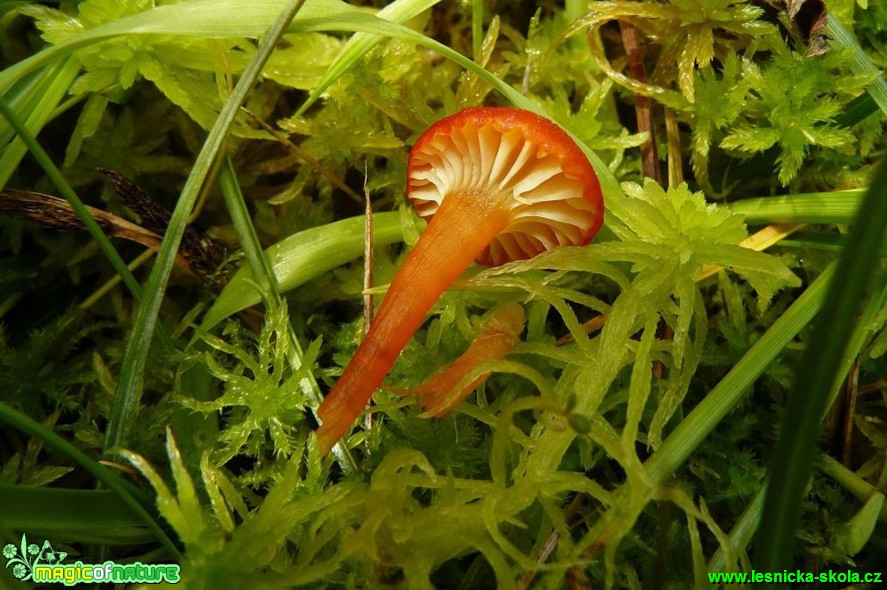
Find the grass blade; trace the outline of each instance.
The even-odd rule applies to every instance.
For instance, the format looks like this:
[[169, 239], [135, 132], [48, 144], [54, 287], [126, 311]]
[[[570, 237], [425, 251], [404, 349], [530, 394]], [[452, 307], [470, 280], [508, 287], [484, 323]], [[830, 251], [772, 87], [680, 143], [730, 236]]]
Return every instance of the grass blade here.
[[[729, 533], [729, 540], [734, 552], [738, 553], [740, 549], [745, 548], [754, 536], [760, 521], [766, 488], [762, 488], [753, 498]], [[727, 566], [725, 553], [721, 547], [715, 553], [708, 565], [708, 572], [712, 573], [723, 572]]]
[[800, 520], [803, 494], [817, 450], [817, 437], [837, 373], [854, 328], [854, 317], [877, 272], [878, 253], [887, 225], [887, 161], [881, 161], [853, 225], [853, 229], [841, 254], [824, 306], [826, 313], [820, 313], [800, 365], [787, 403], [764, 509], [756, 566], [762, 570], [779, 571], [791, 565], [796, 529]]
[[250, 277], [258, 289], [258, 295], [264, 300], [266, 305], [273, 309], [279, 306], [282, 301], [271, 265], [262, 250], [245, 201], [239, 187], [231, 158], [227, 156], [219, 177], [219, 182], [227, 209], [246, 260], [246, 267], [251, 271]]
[[783, 349], [812, 319], [823, 305], [826, 290], [833, 273], [834, 265], [830, 265], [755, 343], [733, 368], [718, 384], [667, 437], [653, 455], [644, 463], [652, 480], [658, 484], [664, 483], [680, 466], [746, 393], [748, 389]]
[[[879, 489], [867, 482], [835, 459], [828, 455], [822, 454], [818, 467], [821, 472], [831, 478], [856, 497], [861, 501], [865, 501], [874, 494], [879, 493]], [[887, 504], [881, 510], [879, 517], [882, 523], [887, 524]]]
[[304, 0], [290, 0], [260, 44], [255, 56], [238, 82], [231, 96], [223, 107], [200, 152], [170, 219], [169, 226], [146, 286], [144, 300], [140, 308], [125, 350], [117, 386], [110, 414], [104, 444], [105, 451], [113, 447], [126, 447], [130, 431], [136, 417], [143, 387], [143, 377], [151, 342], [151, 335], [157, 323], [160, 307], [179, 244], [190, 215], [203, 185], [221, 149], [232, 123], [248, 93], [257, 79], [262, 68], [295, 15], [302, 7]]
[[[3, 97], [11, 109], [35, 137], [45, 124], [56, 116], [59, 104], [66, 95], [70, 87], [80, 70], [80, 65], [76, 60], [68, 58], [45, 68], [29, 79], [24, 80]], [[0, 157], [0, 187], [4, 187], [27, 151], [27, 145], [20, 139], [14, 139], [15, 129], [10, 126], [0, 124], [0, 146], [5, 146]]]
[[[288, 237], [267, 248], [265, 252], [280, 291], [285, 292], [295, 288], [332, 269], [357, 258], [363, 254], [364, 240], [362, 233], [365, 221], [363, 217], [354, 217], [325, 225], [308, 229]], [[255, 279], [250, 265], [246, 265], [236, 272], [204, 317], [200, 328], [209, 330], [225, 318], [261, 301], [259, 282]], [[379, 246], [396, 243], [403, 239], [399, 213], [395, 212], [373, 214], [374, 245]]]
[[853, 55], [850, 68], [857, 74], [877, 74], [876, 78], [867, 89], [867, 93], [878, 106], [884, 114], [887, 114], [887, 83], [877, 67], [870, 61], [850, 31], [836, 17], [833, 12], [828, 15], [825, 31], [831, 39], [830, 44], [834, 47], [841, 47], [850, 49]]
[[111, 490], [94, 490], [64, 489], [17, 485], [0, 484], [0, 506], [15, 507], [15, 510], [7, 510], [3, 516], [3, 527], [8, 529], [27, 530], [29, 534], [41, 535], [54, 540], [96, 544], [110, 544], [119, 543], [128, 545], [150, 542], [155, 538], [142, 527], [143, 521]]
[[0, 421], [5, 423], [33, 437], [40, 439], [48, 446], [69, 457], [86, 471], [108, 487], [148, 528], [173, 558], [180, 561], [181, 555], [176, 546], [161, 528], [156, 520], [136, 498], [127, 483], [120, 477], [79, 450], [66, 440], [25, 415], [0, 401]]
[[[353, 65], [375, 45], [383, 39], [381, 35], [358, 33], [351, 37], [340, 54], [330, 66], [309, 96], [295, 114], [300, 117], [313, 104], [319, 99], [321, 95]], [[377, 17], [399, 23], [403, 23], [435, 5], [440, 0], [398, 0], [386, 6], [377, 13]]]
[[745, 215], [747, 224], [782, 223], [821, 223], [825, 224], [848, 223], [853, 219], [865, 193], [865, 188], [838, 192], [812, 193], [746, 199], [729, 204], [731, 211]]

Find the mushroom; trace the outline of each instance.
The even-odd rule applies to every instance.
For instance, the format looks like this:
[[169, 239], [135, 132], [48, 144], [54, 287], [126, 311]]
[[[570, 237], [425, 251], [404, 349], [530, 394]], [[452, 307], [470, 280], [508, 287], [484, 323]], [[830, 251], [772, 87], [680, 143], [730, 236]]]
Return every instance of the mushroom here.
[[484, 383], [491, 373], [487, 371], [476, 376], [470, 381], [465, 381], [478, 366], [487, 361], [502, 359], [514, 346], [518, 341], [525, 324], [525, 316], [522, 306], [513, 302], [507, 302], [494, 309], [479, 327], [478, 332], [466, 351], [458, 358], [411, 390], [404, 391], [403, 395], [414, 395], [421, 396], [421, 402], [425, 413], [438, 418], [443, 416]]
[[317, 411], [322, 423], [317, 432], [319, 447], [324, 455], [348, 431], [434, 303], [473, 261], [487, 265], [500, 265], [513, 260], [527, 259], [555, 246], [584, 245], [598, 232], [603, 220], [603, 204], [599, 182], [585, 154], [563, 130], [547, 119], [517, 108], [473, 107], [438, 121], [421, 135], [410, 152], [407, 170], [407, 197], [419, 216], [431, 221], [393, 279], [369, 331], [343, 373]]

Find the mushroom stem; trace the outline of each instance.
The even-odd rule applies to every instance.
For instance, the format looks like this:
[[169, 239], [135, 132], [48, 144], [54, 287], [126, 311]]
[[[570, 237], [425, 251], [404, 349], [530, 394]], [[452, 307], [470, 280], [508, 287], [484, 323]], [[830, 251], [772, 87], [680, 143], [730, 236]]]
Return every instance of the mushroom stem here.
[[439, 297], [462, 273], [509, 223], [509, 214], [501, 196], [481, 196], [476, 193], [456, 193], [447, 196], [392, 281], [371, 328], [341, 376], [317, 410], [323, 425], [316, 432], [321, 453], [326, 454], [339, 439], [345, 435], [385, 377], [404, 347]]

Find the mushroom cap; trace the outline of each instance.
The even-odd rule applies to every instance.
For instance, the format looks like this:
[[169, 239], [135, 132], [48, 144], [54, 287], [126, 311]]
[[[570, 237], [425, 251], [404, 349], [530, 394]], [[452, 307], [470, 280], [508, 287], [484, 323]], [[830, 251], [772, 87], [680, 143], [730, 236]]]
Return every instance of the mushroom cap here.
[[444, 198], [466, 198], [470, 196], [505, 195], [511, 222], [476, 259], [479, 264], [498, 265], [514, 260], [527, 259], [556, 246], [585, 245], [598, 232], [603, 220], [603, 200], [597, 176], [584, 153], [565, 131], [549, 120], [525, 110], [503, 107], [477, 107], [467, 109], [438, 121], [421, 135], [410, 152], [407, 173], [407, 197], [419, 216], [426, 220], [434, 215]]

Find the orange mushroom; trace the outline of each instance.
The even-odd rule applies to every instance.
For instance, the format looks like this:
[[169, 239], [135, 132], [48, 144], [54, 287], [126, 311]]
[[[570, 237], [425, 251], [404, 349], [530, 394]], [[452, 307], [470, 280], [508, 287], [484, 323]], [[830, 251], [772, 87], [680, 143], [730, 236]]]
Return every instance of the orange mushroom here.
[[423, 409], [432, 416], [438, 418], [443, 416], [484, 383], [491, 373], [486, 372], [476, 376], [469, 382], [464, 381], [482, 362], [502, 359], [514, 346], [518, 341], [525, 324], [525, 315], [522, 307], [518, 303], [510, 302], [501, 305], [492, 311], [479, 328], [476, 336], [466, 351], [453, 362], [433, 375], [411, 390], [407, 390], [402, 394], [420, 396]]
[[410, 152], [407, 171], [407, 197], [419, 216], [431, 221], [393, 279], [371, 328], [343, 373], [317, 411], [322, 423], [317, 433], [320, 450], [325, 454], [349, 430], [433, 304], [473, 261], [488, 265], [499, 265], [512, 260], [526, 259], [556, 246], [585, 244], [598, 232], [603, 220], [603, 204], [599, 182], [584, 153], [558, 125], [528, 111], [512, 108], [480, 107], [467, 109], [437, 122], [422, 134]]

